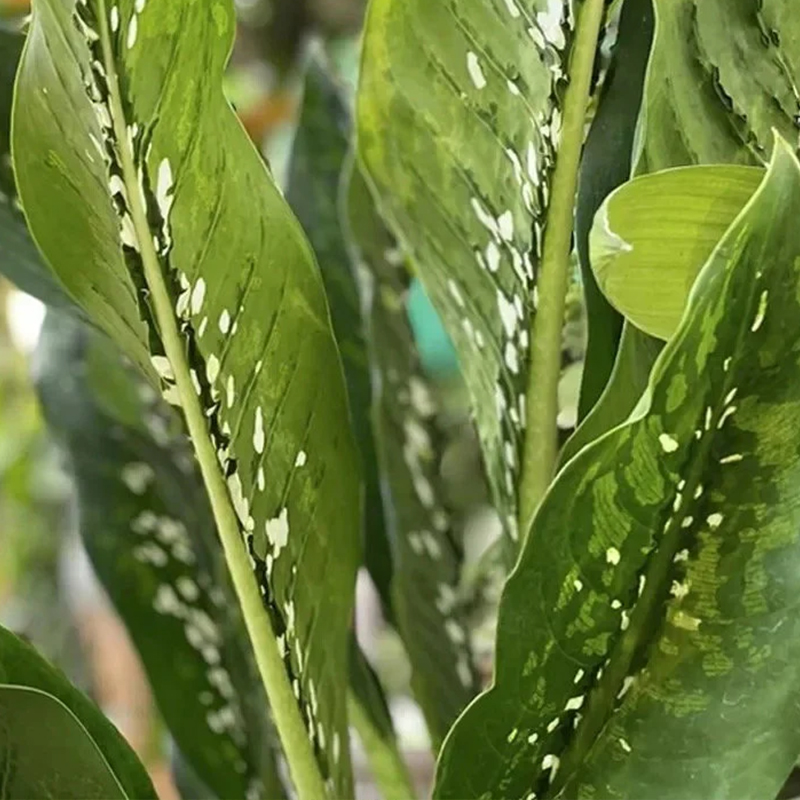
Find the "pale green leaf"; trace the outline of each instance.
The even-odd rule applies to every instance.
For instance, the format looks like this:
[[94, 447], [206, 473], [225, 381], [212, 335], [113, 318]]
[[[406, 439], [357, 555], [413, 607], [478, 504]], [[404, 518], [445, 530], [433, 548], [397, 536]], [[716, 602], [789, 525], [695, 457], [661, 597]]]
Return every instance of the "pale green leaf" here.
[[560, 132], [562, 80], [574, 22], [573, 4], [556, 0], [456, 0], [446, 3], [423, 0], [374, 0], [369, 7], [358, 105], [360, 158], [379, 199], [379, 209], [398, 235], [455, 344], [470, 393], [494, 500], [510, 539], [517, 540], [517, 496], [525, 418], [535, 263], [540, 255], [551, 173]]
[[[36, 4], [17, 85], [13, 151], [19, 188], [32, 233], [58, 278], [89, 315], [175, 401], [181, 402], [204, 460], [204, 475], [220, 500], [228, 546], [235, 512], [274, 631], [285, 646], [280, 652], [321, 773], [337, 796], [351, 793], [346, 721], [347, 641], [359, 553], [359, 499], [356, 465], [342, 375], [320, 276], [304, 236], [222, 94], [222, 73], [232, 44], [235, 22], [233, 0], [194, 3], [124, 0], [116, 5], [99, 0], [42, 0]], [[298, 744], [296, 712], [285, 717]], [[281, 675], [281, 698], [288, 697]]]
[[146, 771], [122, 736], [91, 701], [69, 683], [63, 674], [52, 666], [29, 645], [0, 626], [0, 799], [5, 800], [37, 800], [41, 798], [63, 798], [71, 800], [102, 800], [113, 798], [157, 799]]
[[179, 419], [131, 369], [124, 367], [111, 341], [80, 323], [51, 311], [47, 316], [37, 352], [37, 387], [48, 426], [65, 448], [77, 494], [79, 531], [94, 567], [130, 635], [145, 668], [160, 711], [182, 755], [217, 797], [284, 797], [268, 737], [274, 736], [266, 712], [266, 701], [257, 680], [224, 569], [209, 506]]
[[729, 166], [679, 168], [637, 178], [616, 190], [603, 204], [597, 214], [590, 236], [591, 265], [599, 286], [612, 305], [643, 331], [662, 339], [669, 339], [679, 324], [695, 279], [721, 237], [756, 189], [764, 173], [758, 168]]
[[656, 363], [647, 392], [629, 421], [582, 450], [562, 471], [541, 506], [517, 567], [507, 585], [500, 610], [495, 685], [456, 723], [440, 759], [435, 797], [620, 798], [759, 800], [776, 794], [800, 751], [797, 602], [800, 549], [798, 490], [800, 347], [800, 238], [795, 216], [800, 199], [800, 165], [781, 141], [765, 182], [720, 243], [701, 274], [682, 324]]

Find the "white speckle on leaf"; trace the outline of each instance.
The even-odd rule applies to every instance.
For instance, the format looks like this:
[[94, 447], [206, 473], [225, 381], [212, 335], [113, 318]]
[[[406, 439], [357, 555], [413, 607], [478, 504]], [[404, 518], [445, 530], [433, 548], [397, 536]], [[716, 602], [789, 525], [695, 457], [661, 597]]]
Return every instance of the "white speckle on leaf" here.
[[278, 516], [266, 522], [265, 528], [267, 537], [274, 549], [274, 554], [276, 558], [288, 542], [289, 529], [288, 508], [284, 507], [280, 512]]
[[688, 561], [689, 553], [688, 549], [684, 548], [676, 553], [673, 559], [673, 563], [678, 563]]
[[510, 745], [515, 741], [519, 733], [518, 728], [513, 728], [510, 732], [507, 737], [507, 741]]
[[578, 592], [582, 591], [583, 587], [583, 583], [580, 579], [577, 578], [573, 580], [573, 585], [576, 591]]
[[258, 406], [255, 412], [253, 442], [253, 447], [258, 454], [262, 454], [264, 452], [265, 442], [265, 434], [262, 408]]
[[739, 462], [743, 460], [743, 454], [732, 454], [727, 456], [720, 459], [720, 464], [728, 464], [735, 463]]
[[192, 291], [191, 298], [191, 311], [193, 315], [199, 314], [202, 308], [204, 302], [206, 291], [206, 281], [201, 277], [197, 279], [197, 280]]
[[675, 438], [668, 434], [662, 433], [659, 437], [659, 442], [662, 448], [665, 453], [672, 453], [678, 450], [679, 444]]
[[619, 564], [621, 556], [619, 550], [615, 547], [609, 547], [606, 552], [606, 559], [607, 563], [615, 566]]
[[585, 699], [585, 695], [579, 695], [569, 699], [565, 707], [565, 711], [575, 711], [579, 710], [582, 706]]
[[187, 576], [181, 576], [177, 579], [176, 583], [179, 593], [189, 602], [195, 602], [200, 596], [199, 588], [193, 579]]
[[554, 754], [546, 754], [542, 761], [541, 768], [544, 770], [551, 770], [550, 779], [550, 783], [552, 783], [558, 770], [560, 763], [559, 757]]
[[304, 450], [300, 450], [297, 454], [295, 461], [295, 467], [300, 468], [304, 466], [307, 462], [307, 455]]
[[625, 631], [628, 629], [630, 622], [630, 618], [628, 612], [624, 609], [621, 613], [620, 630]]
[[691, 526], [692, 525], [694, 521], [693, 517], [689, 515], [684, 518], [681, 523], [681, 527], [683, 528], [687, 528]]
[[707, 518], [707, 522], [709, 526], [712, 530], [716, 530], [722, 523], [724, 519], [723, 515], [720, 513], [711, 513]]
[[218, 358], [212, 353], [208, 358], [206, 365], [206, 376], [209, 384], [214, 384], [219, 376], [220, 368], [220, 363]]
[[469, 663], [463, 655], [457, 660], [456, 669], [457, 673], [461, 682], [464, 687], [472, 687], [473, 683], [472, 672], [470, 668]]
[[486, 263], [490, 272], [497, 273], [500, 267], [501, 253], [496, 243], [492, 239], [487, 246], [486, 251]]
[[619, 743], [622, 749], [627, 753], [631, 753], [632, 749], [629, 743], [623, 738], [619, 738]]
[[165, 356], [151, 356], [151, 362], [155, 370], [159, 377], [166, 381], [174, 381], [175, 377], [170, 360]]
[[445, 628], [448, 636], [455, 645], [462, 645], [466, 640], [466, 636], [463, 627], [454, 620], [449, 618], [445, 623]]
[[464, 299], [458, 287], [458, 286], [452, 278], [449, 278], [447, 284], [448, 290], [456, 302], [459, 306], [464, 307], [465, 304]]
[[128, 28], [126, 43], [128, 49], [132, 49], [136, 42], [138, 30], [138, 18], [136, 14], [133, 14], [130, 21]]
[[224, 309], [221, 313], [219, 318], [218, 325], [220, 331], [224, 336], [228, 333], [230, 329], [231, 319], [230, 315], [227, 309]]
[[620, 690], [617, 695], [617, 699], [623, 698], [634, 684], [636, 679], [631, 675], [627, 675], [623, 680]]
[[551, 733], [557, 728], [560, 723], [560, 717], [556, 717], [548, 723], [547, 728], [547, 733]]
[[689, 594], [689, 582], [680, 582], [673, 579], [670, 590], [670, 594], [679, 600], [681, 600]]
[[512, 211], [508, 210], [498, 218], [498, 228], [500, 235], [505, 241], [509, 242], [513, 240], [514, 232], [514, 219]]
[[263, 492], [265, 488], [265, 474], [263, 466], [260, 466], [257, 473], [257, 485], [259, 490]]
[[562, 27], [563, 9], [564, 11], [563, 0], [548, 0], [547, 10], [539, 12], [536, 16], [536, 20], [546, 40], [558, 49], [563, 49], [566, 45], [566, 40]]
[[509, 339], [515, 334], [517, 323], [517, 316], [513, 301], [507, 299], [502, 290], [497, 289], [497, 301], [500, 318], [506, 335]]
[[754, 332], [758, 331], [764, 321], [766, 314], [768, 302], [768, 290], [764, 289], [762, 292], [759, 299], [759, 304], [755, 318], [751, 327], [751, 331]]
[[229, 409], [233, 407], [235, 400], [235, 380], [232, 374], [228, 378], [226, 384], [226, 398], [227, 406]]
[[505, 344], [504, 358], [505, 364], [511, 373], [515, 375], [519, 373], [519, 357], [517, 347], [510, 341]]
[[622, 602], [618, 599], [613, 599], [610, 605], [613, 610], [619, 610], [622, 606]]
[[701, 620], [688, 614], [679, 608], [672, 616], [671, 621], [674, 626], [692, 632], [699, 630]]
[[122, 480], [130, 491], [137, 495], [143, 495], [146, 491], [149, 484], [155, 477], [154, 471], [147, 463], [136, 462], [125, 465], [122, 470]]
[[487, 84], [487, 82], [479, 61], [478, 57], [474, 52], [470, 51], [467, 54], [467, 67], [469, 75], [476, 89], [481, 90], [485, 88]]
[[109, 18], [110, 16], [110, 21], [111, 29], [113, 33], [117, 33], [119, 29], [120, 20], [118, 7], [116, 5], [111, 8]]
[[250, 517], [249, 510], [249, 500], [244, 496], [240, 476], [235, 472], [227, 478], [227, 482], [232, 502], [238, 518], [244, 527]]

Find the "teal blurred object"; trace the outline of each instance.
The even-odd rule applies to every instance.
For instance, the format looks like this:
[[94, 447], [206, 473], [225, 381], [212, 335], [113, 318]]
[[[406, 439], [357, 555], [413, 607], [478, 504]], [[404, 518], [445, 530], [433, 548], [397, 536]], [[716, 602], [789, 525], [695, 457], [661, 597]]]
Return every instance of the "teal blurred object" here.
[[459, 373], [459, 366], [455, 348], [426, 292], [418, 279], [414, 278], [409, 289], [408, 306], [408, 316], [417, 344], [424, 369], [435, 378], [449, 378]]

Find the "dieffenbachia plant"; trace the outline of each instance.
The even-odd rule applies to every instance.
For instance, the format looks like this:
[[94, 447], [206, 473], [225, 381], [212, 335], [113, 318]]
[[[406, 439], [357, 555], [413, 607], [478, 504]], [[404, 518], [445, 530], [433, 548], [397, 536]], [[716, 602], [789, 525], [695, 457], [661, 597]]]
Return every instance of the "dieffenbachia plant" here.
[[184, 415], [271, 710], [297, 790], [304, 797], [347, 796], [352, 792], [346, 721], [347, 639], [360, 543], [358, 482], [341, 370], [319, 273], [300, 229], [223, 96], [222, 74], [234, 33], [233, 4], [224, 0], [210, 4], [44, 0], [36, 3], [17, 80], [12, 144], [18, 189], [33, 236], [65, 290]]
[[[185, 759], [213, 793], [279, 796], [292, 790], [272, 747], [274, 730], [299, 797], [351, 797], [347, 718], [358, 729], [386, 798], [411, 795], [379, 682], [356, 646], [350, 626], [354, 572], [364, 559], [411, 659], [412, 685], [440, 754], [433, 796], [444, 798], [760, 798], [774, 795], [800, 752], [797, 596], [800, 343], [800, 241], [797, 237], [800, 23], [789, 0], [623, 0], [370, 0], [357, 105], [357, 164], [346, 166], [347, 135], [311, 74], [287, 192], [321, 264], [222, 97], [221, 77], [235, 25], [230, 0], [180, 4], [161, 0], [37, 0], [16, 89], [13, 175], [0, 171], [6, 205], [0, 214], [0, 251], [27, 287], [99, 327], [132, 362], [124, 367], [112, 343], [52, 315], [42, 349], [64, 347], [40, 385], [50, 419], [71, 449], [88, 546], [139, 646], [165, 718]], [[456, 345], [509, 558], [518, 560], [501, 599], [493, 685], [454, 720], [477, 688], [459, 593], [461, 545], [441, 484], [434, 389], [420, 362], [406, 312], [412, 274], [421, 279]], [[576, 249], [581, 263], [591, 336], [577, 433], [557, 452], [556, 415], [566, 289]], [[144, 641], [149, 628], [172, 638], [190, 695], [171, 697], [161, 652]], [[39, 260], [20, 224], [20, 205], [46, 263]], [[243, 622], [250, 644], [221, 642]], [[102, 536], [100, 516], [132, 534]], [[75, 358], [87, 369], [58, 380]], [[71, 706], [102, 754], [105, 746]]]

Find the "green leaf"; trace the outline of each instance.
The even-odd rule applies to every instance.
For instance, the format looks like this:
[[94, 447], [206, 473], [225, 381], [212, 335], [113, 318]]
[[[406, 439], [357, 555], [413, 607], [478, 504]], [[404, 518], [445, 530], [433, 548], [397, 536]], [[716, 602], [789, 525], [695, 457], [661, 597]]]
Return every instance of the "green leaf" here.
[[667, 339], [674, 333], [683, 315], [695, 279], [721, 237], [752, 195], [763, 177], [763, 169], [729, 166], [679, 168], [637, 178], [618, 189], [604, 203], [596, 216], [590, 237], [591, 264], [599, 286], [612, 305], [642, 330], [658, 338]]
[[793, 0], [773, 0], [755, 5], [746, 0], [655, 0], [657, 27], [645, 90], [645, 124], [641, 142], [640, 172], [652, 172], [671, 167], [699, 163], [763, 164], [770, 150], [772, 127], [791, 142], [797, 138], [798, 90], [800, 71], [796, 58], [800, 29]]
[[146, 771], [121, 735], [93, 703], [69, 683], [63, 674], [47, 662], [29, 645], [0, 626], [0, 797], [4, 800], [35, 800], [39, 798], [108, 798], [125, 797], [158, 800]]
[[584, 144], [576, 209], [575, 234], [580, 263], [586, 307], [588, 336], [577, 418], [582, 421], [597, 403], [611, 376], [622, 330], [622, 319], [601, 293], [594, 277], [589, 258], [589, 236], [595, 213], [609, 193], [629, 179], [631, 174], [634, 142], [642, 98], [645, 73], [653, 37], [654, 19], [652, 0], [625, 0], [618, 23], [616, 44], [599, 100], [599, 106]]
[[572, 436], [566, 442], [559, 455], [560, 465], [564, 465], [584, 447], [626, 420], [632, 412], [647, 387], [652, 368], [663, 347], [663, 342], [644, 333], [627, 321], [623, 328], [612, 373], [600, 398]]
[[21, 289], [50, 305], [80, 313], [77, 308], [49, 272], [28, 233], [22, 213], [19, 207], [10, 156], [10, 138], [12, 94], [14, 79], [24, 43], [24, 37], [21, 33], [0, 27], [0, 271]]
[[32, 232], [53, 271], [88, 314], [183, 412], [210, 496], [227, 561], [290, 766], [299, 794], [347, 796], [352, 793], [346, 723], [347, 643], [360, 545], [357, 469], [340, 364], [320, 277], [304, 235], [222, 94], [222, 73], [233, 42], [235, 22], [233, 0], [176, 4], [125, 0], [113, 6], [103, 0], [41, 0], [36, 6], [17, 84], [13, 151], [20, 192]]
[[232, 610], [233, 600], [221, 560], [211, 512], [179, 421], [138, 376], [120, 363], [120, 355], [110, 341], [80, 323], [50, 311], [44, 325], [37, 354], [37, 386], [48, 426], [66, 448], [78, 496], [80, 533], [96, 571], [127, 628], [145, 668], [160, 711], [182, 755], [218, 797], [284, 796], [267, 736], [273, 735], [265, 710], [265, 700], [253, 670], [240, 622]]
[[350, 119], [339, 90], [316, 62], [307, 73], [302, 111], [293, 149], [286, 198], [304, 228], [317, 257], [331, 310], [333, 328], [342, 357], [354, 432], [360, 453], [364, 486], [364, 505], [363, 528], [365, 563], [381, 598], [385, 614], [392, 619], [390, 591], [392, 576], [392, 559], [386, 528], [378, 465], [372, 428], [372, 387], [359, 288], [340, 221], [339, 194], [340, 181], [349, 150]]
[[542, 232], [561, 121], [560, 100], [565, 61], [574, 25], [571, 4], [545, 0], [502, 0], [442, 3], [423, 0], [373, 0], [368, 11], [358, 106], [360, 158], [379, 199], [379, 209], [399, 237], [454, 342], [470, 394], [495, 502], [510, 540], [517, 540], [517, 492], [522, 459], [535, 263], [541, 254]]
[[768, 177], [707, 262], [680, 328], [657, 361], [648, 390], [630, 420], [580, 452], [561, 472], [542, 505], [517, 567], [507, 585], [500, 610], [495, 686], [471, 706], [449, 736], [439, 763], [436, 797], [556, 797], [754, 798], [774, 797], [800, 751], [800, 721], [796, 675], [798, 648], [796, 605], [800, 541], [797, 506], [797, 455], [800, 450], [800, 347], [800, 245], [795, 210], [800, 202], [800, 166], [784, 142], [779, 142]]
[[408, 319], [407, 306], [411, 277], [405, 268], [401, 249], [382, 223], [363, 177], [355, 169], [350, 180], [347, 209], [356, 258], [372, 283], [368, 327], [373, 367], [378, 377], [374, 416], [380, 463], [392, 514], [389, 522], [394, 558], [392, 597], [396, 625], [407, 650], [412, 668], [411, 686], [424, 715], [434, 744], [438, 747], [454, 720], [478, 689], [465, 623], [465, 610], [459, 606], [457, 589], [462, 573], [463, 554], [445, 498], [440, 472], [444, 440], [436, 425], [437, 398], [423, 371]]

